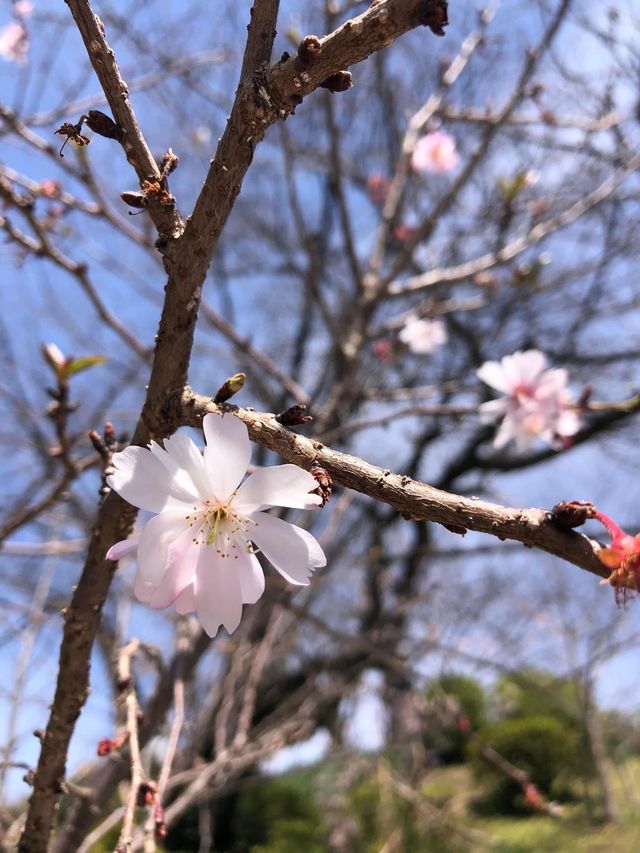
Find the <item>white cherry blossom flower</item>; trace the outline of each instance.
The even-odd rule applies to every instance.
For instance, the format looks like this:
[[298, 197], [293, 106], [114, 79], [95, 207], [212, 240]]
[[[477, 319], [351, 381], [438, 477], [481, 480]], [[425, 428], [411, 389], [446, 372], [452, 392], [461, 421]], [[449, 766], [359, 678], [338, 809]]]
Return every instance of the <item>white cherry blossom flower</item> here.
[[250, 462], [251, 447], [246, 426], [235, 415], [208, 413], [203, 420], [206, 447], [203, 454], [185, 433], [178, 433], [164, 440], [164, 447], [152, 441], [148, 448], [129, 447], [113, 456], [114, 473], [107, 478], [108, 485], [131, 504], [157, 514], [144, 527], [140, 536], [113, 545], [106, 558], [115, 560], [137, 551], [138, 569], [134, 592], [138, 599], [154, 608], [165, 608], [174, 603], [179, 614], [195, 612], [207, 635], [214, 637], [222, 624], [230, 634], [239, 626], [243, 604], [254, 604], [264, 592], [265, 578], [251, 543], [255, 544], [282, 576], [295, 585], [308, 585], [311, 572], [327, 563], [323, 551], [311, 533], [263, 511], [272, 506], [309, 509], [321, 505], [320, 495], [312, 493], [318, 484], [312, 475], [291, 463], [257, 470], [240, 484]]
[[446, 342], [447, 338], [446, 328], [442, 320], [437, 319], [433, 320], [421, 319], [411, 316], [399, 334], [399, 339], [413, 352], [417, 354], [429, 354]]
[[581, 427], [581, 418], [574, 401], [567, 387], [568, 377], [565, 369], [548, 369], [545, 355], [537, 350], [517, 351], [497, 361], [485, 362], [477, 371], [478, 378], [506, 396], [483, 403], [480, 407], [481, 418], [485, 423], [503, 419], [494, 439], [494, 447], [499, 448], [514, 440], [518, 449], [526, 449], [536, 437], [555, 447], [562, 447], [563, 440], [575, 435]]

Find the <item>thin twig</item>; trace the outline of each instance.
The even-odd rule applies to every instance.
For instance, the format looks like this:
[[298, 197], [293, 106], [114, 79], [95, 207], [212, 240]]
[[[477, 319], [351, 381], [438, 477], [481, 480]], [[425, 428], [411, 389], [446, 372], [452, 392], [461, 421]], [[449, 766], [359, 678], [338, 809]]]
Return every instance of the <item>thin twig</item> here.
[[135, 814], [138, 803], [139, 790], [144, 778], [144, 774], [141, 759], [138, 732], [138, 714], [139, 710], [132, 672], [132, 660], [139, 648], [140, 644], [138, 640], [133, 640], [119, 650], [116, 668], [125, 708], [131, 773], [130, 788], [124, 813], [123, 821], [116, 848], [116, 853], [127, 853], [131, 848]]

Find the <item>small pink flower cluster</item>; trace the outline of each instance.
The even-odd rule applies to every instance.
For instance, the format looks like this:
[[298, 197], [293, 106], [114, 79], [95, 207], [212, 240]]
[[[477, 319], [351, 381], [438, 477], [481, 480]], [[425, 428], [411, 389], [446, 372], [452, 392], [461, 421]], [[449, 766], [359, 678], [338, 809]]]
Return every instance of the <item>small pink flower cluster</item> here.
[[29, 39], [25, 21], [32, 11], [32, 5], [26, 0], [19, 0], [13, 4], [14, 19], [0, 29], [0, 57], [7, 61], [22, 65], [26, 64], [29, 45]]
[[486, 422], [502, 421], [493, 442], [497, 449], [514, 440], [518, 449], [526, 449], [536, 437], [560, 450], [566, 446], [568, 439], [577, 433], [581, 427], [580, 412], [567, 387], [568, 376], [564, 369], [548, 369], [545, 355], [537, 350], [517, 351], [497, 361], [485, 362], [476, 373], [481, 380], [505, 396], [480, 405], [480, 417]]

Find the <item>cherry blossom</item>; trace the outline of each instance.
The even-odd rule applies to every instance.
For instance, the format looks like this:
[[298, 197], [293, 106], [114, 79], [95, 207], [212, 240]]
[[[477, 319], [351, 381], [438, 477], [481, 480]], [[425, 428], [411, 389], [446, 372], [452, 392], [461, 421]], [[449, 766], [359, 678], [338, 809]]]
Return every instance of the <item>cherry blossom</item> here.
[[447, 338], [446, 328], [442, 320], [429, 320], [410, 317], [399, 334], [399, 339], [413, 352], [417, 354], [429, 354], [446, 342]]
[[419, 139], [412, 154], [411, 163], [413, 169], [418, 172], [427, 171], [425, 172], [443, 173], [455, 168], [459, 160], [454, 138], [443, 131], [434, 131], [423, 136]]
[[179, 614], [195, 612], [206, 633], [213, 638], [222, 624], [231, 634], [240, 624], [243, 604], [255, 603], [264, 591], [265, 579], [252, 542], [288, 582], [307, 586], [311, 572], [327, 563], [317, 540], [303, 529], [263, 511], [272, 506], [308, 509], [321, 505], [321, 497], [313, 491], [319, 486], [312, 475], [291, 463], [257, 470], [240, 484], [250, 462], [251, 447], [246, 426], [236, 416], [208, 413], [202, 421], [206, 443], [204, 455], [184, 432], [163, 440], [164, 446], [152, 441], [148, 448], [129, 447], [113, 456], [114, 473], [107, 478], [108, 485], [130, 503], [157, 515], [147, 522], [139, 537], [119, 542], [108, 551], [107, 559], [117, 560], [129, 553], [137, 552], [138, 570], [134, 590], [136, 597], [153, 608], [163, 609], [174, 603]]
[[47, 198], [56, 198], [60, 196], [62, 187], [59, 181], [51, 179], [46, 179], [41, 181], [38, 188], [38, 192], [43, 196]]
[[27, 30], [20, 21], [14, 20], [5, 25], [0, 31], [0, 56], [7, 61], [21, 65], [25, 64], [29, 45]]
[[630, 591], [640, 591], [640, 534], [633, 536], [628, 534], [623, 530], [608, 516], [599, 511], [594, 515], [609, 531], [611, 538], [611, 546], [598, 550], [598, 558], [612, 571], [610, 577], [600, 582], [604, 584], [608, 583], [614, 587], [617, 601], [625, 602]]
[[563, 447], [563, 441], [577, 433], [581, 426], [580, 414], [566, 386], [568, 381], [567, 372], [563, 369], [548, 369], [545, 355], [537, 350], [517, 351], [499, 361], [485, 362], [477, 371], [478, 378], [506, 396], [483, 403], [480, 407], [480, 416], [485, 423], [503, 419], [494, 439], [494, 447], [499, 448], [514, 440], [518, 449], [526, 449], [536, 437], [555, 447]]

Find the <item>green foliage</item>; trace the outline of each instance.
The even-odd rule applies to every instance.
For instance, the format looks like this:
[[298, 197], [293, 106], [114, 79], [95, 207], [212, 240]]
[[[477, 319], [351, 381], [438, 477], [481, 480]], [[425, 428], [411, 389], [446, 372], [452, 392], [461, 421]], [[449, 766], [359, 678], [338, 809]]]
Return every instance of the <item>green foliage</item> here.
[[579, 727], [581, 718], [579, 702], [575, 685], [570, 681], [559, 678], [552, 673], [534, 669], [524, 669], [504, 677], [497, 682], [494, 691], [497, 706], [500, 716], [515, 718], [541, 715], [552, 717], [574, 727]]
[[234, 841], [232, 848], [233, 853], [296, 853], [303, 849], [308, 853], [322, 853], [326, 848], [326, 830], [310, 792], [290, 777], [272, 778], [263, 777], [247, 785], [239, 792], [231, 822], [231, 834]]
[[[327, 848], [327, 831], [313, 799], [313, 780], [301, 773], [292, 772], [277, 778], [262, 776], [247, 778], [237, 792], [217, 799], [211, 805], [211, 818], [215, 833], [212, 850], [218, 853], [295, 853], [303, 849], [307, 853], [323, 853]], [[192, 809], [170, 829], [163, 848], [172, 853], [188, 853], [199, 848], [199, 821], [197, 809]]]
[[640, 722], [636, 717], [617, 710], [612, 710], [601, 713], [600, 719], [606, 752], [618, 762], [622, 759], [626, 759], [640, 755]]
[[419, 849], [419, 832], [416, 822], [415, 807], [405, 798], [398, 795], [384, 780], [384, 773], [361, 780], [348, 793], [346, 809], [350, 817], [354, 819], [357, 828], [350, 839], [349, 848], [354, 853], [377, 853], [392, 835], [395, 841], [393, 849], [412, 850]]
[[75, 359], [74, 359], [67, 364], [64, 371], [65, 378], [69, 378], [71, 376], [95, 366], [99, 366], [107, 361], [107, 357], [102, 355], [90, 355]]
[[[570, 782], [584, 773], [579, 739], [574, 729], [554, 717], [538, 715], [529, 717], [505, 719], [481, 730], [478, 734], [504, 758], [519, 769], [525, 771], [536, 786], [546, 795], [554, 799], [567, 798], [570, 794]], [[471, 750], [472, 767], [476, 776], [488, 788], [488, 794], [483, 804], [488, 810], [503, 813], [517, 812], [524, 809], [521, 786], [482, 757], [478, 748], [474, 746]]]

